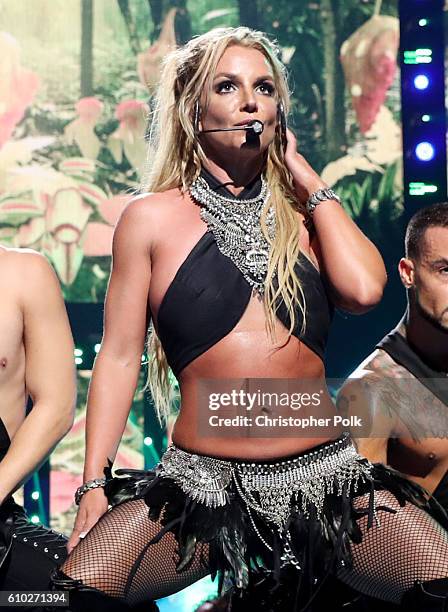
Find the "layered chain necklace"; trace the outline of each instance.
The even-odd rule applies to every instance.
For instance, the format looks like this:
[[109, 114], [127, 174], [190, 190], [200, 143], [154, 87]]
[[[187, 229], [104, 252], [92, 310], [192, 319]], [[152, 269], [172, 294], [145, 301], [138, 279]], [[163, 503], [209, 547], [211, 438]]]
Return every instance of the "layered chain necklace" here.
[[[207, 225], [208, 231], [213, 233], [217, 246], [221, 253], [231, 259], [255, 292], [263, 294], [268, 265], [270, 245], [262, 232], [260, 219], [263, 211], [270, 197], [270, 193], [265, 180], [261, 177], [261, 190], [259, 195], [250, 199], [235, 199], [227, 197], [213, 191], [205, 179], [201, 175], [191, 184], [190, 193], [193, 200], [201, 206], [201, 218]], [[272, 206], [268, 210], [266, 222], [269, 238], [273, 240], [275, 233], [275, 212]]]

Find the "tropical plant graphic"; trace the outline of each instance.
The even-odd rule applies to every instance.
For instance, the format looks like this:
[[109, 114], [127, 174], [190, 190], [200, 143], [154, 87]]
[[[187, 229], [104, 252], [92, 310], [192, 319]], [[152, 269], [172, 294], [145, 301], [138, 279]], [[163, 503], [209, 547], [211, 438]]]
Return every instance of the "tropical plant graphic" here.
[[[275, 5], [268, 0], [253, 0], [249, 11], [244, 3], [231, 0], [152, 1], [137, 0], [110, 2], [91, 0], [82, 3], [78, 34], [81, 51], [77, 58], [68, 47], [63, 64], [72, 61], [79, 71], [78, 86], [55, 66], [56, 78], [42, 68], [27, 51], [33, 32], [7, 32], [0, 35], [2, 58], [0, 93], [0, 241], [7, 245], [37, 248], [50, 258], [62, 283], [67, 301], [101, 301], [104, 297], [109, 268], [113, 228], [128, 198], [137, 190], [144, 174], [150, 102], [159, 78], [162, 59], [177, 44], [212, 27], [243, 24], [264, 30], [278, 40], [283, 61], [287, 64], [293, 89], [291, 126], [297, 135], [300, 149], [310, 161], [347, 198], [346, 207], [350, 213], [377, 226], [376, 215], [396, 218], [400, 188], [398, 159], [401, 154], [394, 141], [392, 156], [381, 155], [379, 143], [390, 130], [400, 138], [396, 56], [398, 37], [395, 1], [366, 0], [362, 2], [326, 0], [296, 4], [280, 0]], [[59, 1], [38, 0], [44, 13], [31, 10], [30, 19], [50, 31]], [[390, 165], [395, 165], [395, 179], [389, 189], [390, 205], [375, 192]], [[5, 10], [5, 22], [13, 28], [20, 13], [12, 7]], [[61, 33], [54, 31], [54, 41], [61, 45]]]

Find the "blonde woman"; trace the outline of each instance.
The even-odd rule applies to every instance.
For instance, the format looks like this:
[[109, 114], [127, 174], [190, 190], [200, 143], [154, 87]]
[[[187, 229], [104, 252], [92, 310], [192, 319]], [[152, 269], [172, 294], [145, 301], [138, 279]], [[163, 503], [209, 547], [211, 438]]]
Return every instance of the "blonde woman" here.
[[[448, 536], [422, 508], [427, 505], [423, 492], [358, 455], [349, 439], [335, 427], [302, 431], [294, 423], [280, 435], [274, 425], [267, 437], [245, 420], [228, 435], [222, 435], [226, 423], [211, 425], [210, 414], [220, 415], [217, 407], [202, 401], [202, 392], [218, 401], [233, 380], [271, 379], [276, 384], [304, 380], [310, 389], [320, 389], [318, 417], [331, 420], [335, 410], [325, 386], [323, 355], [333, 307], [363, 314], [380, 300], [387, 276], [378, 251], [346, 214], [337, 199], [298, 151], [294, 136], [284, 128], [289, 102], [285, 73], [272, 45], [263, 35], [245, 28], [215, 30], [194, 39], [167, 57], [154, 114], [148, 192], [131, 201], [116, 227], [113, 251], [113, 266], [106, 303], [104, 336], [93, 374], [88, 403], [85, 483], [77, 492], [80, 508], [69, 546], [71, 553], [54, 583], [70, 589], [73, 610], [95, 601], [100, 609], [122, 609], [172, 594], [207, 574], [218, 572], [241, 593], [250, 585], [256, 562], [279, 581], [284, 567], [297, 573], [300, 607], [304, 606], [325, 574], [331, 571], [362, 591], [390, 601], [399, 601], [416, 580], [443, 579], [448, 573]], [[153, 324], [149, 352], [155, 356], [150, 374], [152, 393], [162, 420], [169, 412], [168, 363], [180, 383], [181, 407], [172, 435], [173, 442], [154, 471], [128, 473], [111, 479], [110, 469], [126, 422], [136, 386], [149, 318]], [[253, 408], [254, 422], [272, 417], [275, 411], [260, 405]], [[425, 534], [412, 555], [406, 553], [407, 540], [418, 531]], [[300, 406], [302, 420], [316, 414], [316, 406]], [[232, 389], [243, 403], [245, 388]], [[386, 552], [390, 561], [387, 569], [381, 559]], [[421, 563], [423, 553], [435, 563]]]

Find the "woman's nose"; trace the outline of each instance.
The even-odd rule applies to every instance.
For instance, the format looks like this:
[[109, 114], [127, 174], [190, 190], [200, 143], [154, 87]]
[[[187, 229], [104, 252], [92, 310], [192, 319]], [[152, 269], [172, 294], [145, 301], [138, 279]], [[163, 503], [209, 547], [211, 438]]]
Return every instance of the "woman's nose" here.
[[253, 112], [258, 110], [257, 101], [253, 90], [248, 91], [243, 91], [242, 93], [241, 106], [241, 110], [248, 112]]

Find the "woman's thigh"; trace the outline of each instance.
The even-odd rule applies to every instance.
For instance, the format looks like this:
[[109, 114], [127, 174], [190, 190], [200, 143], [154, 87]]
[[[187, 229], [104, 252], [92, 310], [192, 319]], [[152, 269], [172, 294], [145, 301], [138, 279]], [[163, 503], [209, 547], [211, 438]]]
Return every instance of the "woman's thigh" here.
[[[405, 591], [411, 588], [416, 580], [425, 581], [448, 577], [448, 532], [425, 511], [408, 502], [404, 507], [400, 506], [393, 494], [387, 491], [377, 491], [375, 495], [376, 505], [394, 509], [395, 513], [377, 510], [378, 523], [367, 529], [367, 517], [362, 517], [358, 522], [363, 534], [362, 542], [351, 546], [353, 561], [353, 568], [338, 572], [339, 577], [351, 586], [364, 593], [390, 602], [399, 602]], [[368, 503], [368, 495], [354, 499], [355, 508], [366, 508]]]
[[147, 544], [160, 532], [161, 524], [148, 518], [148, 508], [143, 499], [139, 499], [122, 503], [106, 513], [75, 548], [61, 569], [69, 577], [80, 580], [86, 585], [100, 590], [111, 596], [125, 599], [128, 603], [132, 604], [149, 599], [158, 599], [177, 592], [208, 574], [208, 548], [206, 544], [198, 543], [190, 565], [181, 572], [176, 572], [177, 554], [177, 543], [173, 534], [167, 531], [157, 543]]

